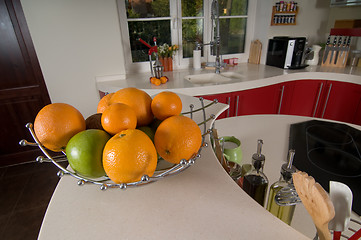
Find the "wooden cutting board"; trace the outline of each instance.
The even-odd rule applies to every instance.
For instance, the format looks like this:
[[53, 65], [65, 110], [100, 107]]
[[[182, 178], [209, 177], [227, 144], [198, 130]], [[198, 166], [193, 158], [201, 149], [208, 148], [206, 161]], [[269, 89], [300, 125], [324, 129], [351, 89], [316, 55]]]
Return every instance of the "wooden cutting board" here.
[[249, 63], [258, 64], [260, 63], [260, 60], [262, 48], [262, 44], [258, 39], [253, 41], [252, 40], [250, 48], [249, 59], [248, 61]]

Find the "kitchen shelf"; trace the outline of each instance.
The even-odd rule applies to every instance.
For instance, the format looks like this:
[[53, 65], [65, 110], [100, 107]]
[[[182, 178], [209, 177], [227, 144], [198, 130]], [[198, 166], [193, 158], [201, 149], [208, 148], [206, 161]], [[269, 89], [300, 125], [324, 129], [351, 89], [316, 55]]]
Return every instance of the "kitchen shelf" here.
[[334, 35], [347, 36], [355, 36], [360, 37], [361, 35], [361, 28], [332, 28], [330, 32], [330, 35]]
[[[295, 11], [278, 11], [276, 10], [276, 6], [273, 6], [272, 10], [271, 25], [271, 26], [280, 25], [296, 25], [296, 19], [298, 12], [298, 5]], [[281, 16], [286, 17], [293, 17], [293, 21], [289, 22], [290, 21], [284, 22], [279, 22], [278, 19], [281, 18], [283, 17]]]

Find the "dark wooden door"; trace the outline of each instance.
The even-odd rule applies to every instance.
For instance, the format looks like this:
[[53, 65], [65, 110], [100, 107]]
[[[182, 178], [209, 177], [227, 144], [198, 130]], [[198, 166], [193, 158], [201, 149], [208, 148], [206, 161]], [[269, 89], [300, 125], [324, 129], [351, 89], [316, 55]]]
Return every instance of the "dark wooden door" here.
[[31, 136], [25, 126], [26, 123], [33, 122], [38, 111], [45, 105], [50, 103], [50, 100], [43, 77], [26, 23], [24, 14], [19, 0], [0, 0], [0, 140], [0, 166], [10, 165], [22, 162], [32, 161], [40, 153], [35, 147], [21, 147], [18, 142], [22, 139], [31, 140]]

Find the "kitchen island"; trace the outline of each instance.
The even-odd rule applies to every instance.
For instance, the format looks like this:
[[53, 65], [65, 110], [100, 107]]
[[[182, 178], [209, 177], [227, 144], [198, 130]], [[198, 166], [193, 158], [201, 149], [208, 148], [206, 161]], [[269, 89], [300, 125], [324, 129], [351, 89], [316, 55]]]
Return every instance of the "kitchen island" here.
[[[61, 179], [55, 191], [50, 203], [39, 234], [39, 239], [246, 239], [312, 239], [316, 231], [311, 219], [301, 204], [297, 206], [291, 228], [267, 211], [247, 195], [230, 177], [221, 166], [210, 145], [201, 151], [201, 157], [187, 170], [179, 174], [142, 187], [130, 188], [126, 190], [116, 189], [110, 189], [102, 191], [94, 185], [77, 186], [76, 179], [66, 176]], [[271, 183], [278, 180], [280, 167], [286, 160], [288, 149], [288, 140], [290, 124], [309, 120], [313, 118], [295, 116], [275, 115], [255, 115], [223, 119], [216, 122], [215, 126], [218, 130], [220, 136], [232, 135], [238, 138], [242, 141], [243, 163], [250, 162], [252, 154], [256, 151], [257, 139], [264, 139], [263, 153], [266, 157], [265, 172]], [[210, 143], [208, 136], [206, 142]]]

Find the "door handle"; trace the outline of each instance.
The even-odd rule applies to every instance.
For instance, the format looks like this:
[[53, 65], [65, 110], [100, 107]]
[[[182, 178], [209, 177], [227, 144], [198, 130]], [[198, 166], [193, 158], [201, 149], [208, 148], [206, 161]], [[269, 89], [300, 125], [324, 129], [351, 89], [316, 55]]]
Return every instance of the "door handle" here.
[[230, 113], [230, 106], [231, 108], [230, 103], [231, 99], [229, 96], [227, 99], [227, 103], [229, 106], [228, 110], [227, 111], [227, 119], [229, 117]]
[[322, 114], [321, 118], [324, 118], [325, 111], [327, 106], [328, 102], [332, 87], [332, 83], [331, 82], [328, 90], [328, 92], [325, 103]]
[[313, 116], [311, 117], [315, 117], [317, 108], [318, 108], [319, 101], [320, 99], [323, 86], [323, 83], [321, 83], [318, 94], [315, 106], [313, 113]]
[[238, 116], [238, 112], [239, 100], [239, 95], [237, 95], [236, 100], [236, 110], [235, 115]]
[[280, 100], [277, 114], [280, 114], [281, 109], [282, 105], [284, 90], [285, 86], [283, 85], [282, 87]]

